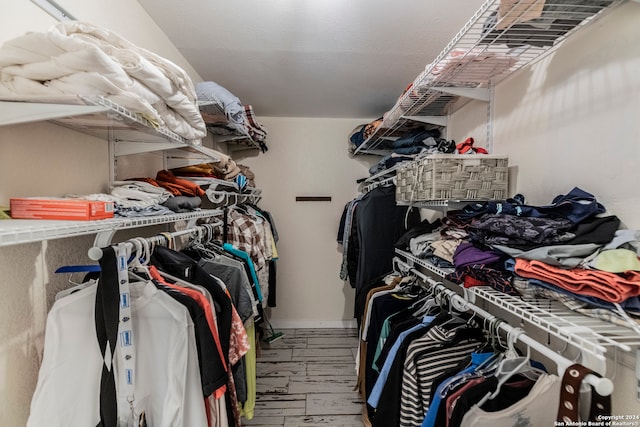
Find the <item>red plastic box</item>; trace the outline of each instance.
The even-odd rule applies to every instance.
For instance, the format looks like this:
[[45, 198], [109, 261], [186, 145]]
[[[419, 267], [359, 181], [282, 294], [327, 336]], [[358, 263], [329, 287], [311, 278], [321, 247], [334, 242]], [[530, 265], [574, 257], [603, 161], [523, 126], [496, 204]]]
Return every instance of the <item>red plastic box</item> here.
[[114, 216], [114, 206], [113, 202], [83, 200], [79, 199], [53, 198], [12, 198], [10, 201], [11, 217], [15, 219], [39, 219], [62, 220], [93, 220], [111, 218]]

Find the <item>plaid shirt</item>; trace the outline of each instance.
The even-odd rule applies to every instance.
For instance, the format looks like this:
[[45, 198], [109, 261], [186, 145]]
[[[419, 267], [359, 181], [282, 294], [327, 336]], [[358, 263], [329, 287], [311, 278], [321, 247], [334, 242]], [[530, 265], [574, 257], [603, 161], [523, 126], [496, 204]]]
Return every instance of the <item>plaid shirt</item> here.
[[[265, 221], [242, 213], [235, 209], [230, 209], [228, 215], [228, 225], [227, 242], [239, 249], [249, 254], [254, 264], [256, 271], [260, 270], [264, 268], [271, 256], [271, 248], [267, 241], [266, 234], [264, 227]], [[219, 239], [222, 240], [223, 227], [218, 227]]]

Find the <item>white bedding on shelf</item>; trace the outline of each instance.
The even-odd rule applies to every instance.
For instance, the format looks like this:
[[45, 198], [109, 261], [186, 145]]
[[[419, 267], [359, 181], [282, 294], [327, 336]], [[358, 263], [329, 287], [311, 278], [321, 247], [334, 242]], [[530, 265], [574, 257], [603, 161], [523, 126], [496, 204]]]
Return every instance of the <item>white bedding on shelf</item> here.
[[22, 96], [37, 96], [50, 97], [73, 94], [89, 96], [96, 95], [103, 96], [135, 113], [139, 113], [155, 124], [166, 127], [177, 134], [189, 140], [198, 140], [206, 136], [206, 128], [197, 106], [197, 99], [193, 83], [185, 71], [172, 62], [156, 54], [135, 45], [109, 30], [84, 22], [72, 21], [59, 23], [46, 32], [30, 32], [6, 42], [0, 47], [0, 96], [4, 99], [18, 99]]

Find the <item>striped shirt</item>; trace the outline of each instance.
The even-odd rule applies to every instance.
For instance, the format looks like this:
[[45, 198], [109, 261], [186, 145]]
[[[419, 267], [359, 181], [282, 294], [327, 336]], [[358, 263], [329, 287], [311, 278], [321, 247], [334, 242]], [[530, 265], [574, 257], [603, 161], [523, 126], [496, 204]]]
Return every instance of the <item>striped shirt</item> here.
[[468, 339], [458, 340], [459, 332], [470, 327], [463, 325], [448, 330], [440, 326], [434, 326], [422, 337], [413, 341], [408, 348], [404, 365], [402, 383], [400, 418], [400, 427], [420, 427], [428, 409], [431, 398], [430, 394], [433, 382], [439, 375], [448, 370], [455, 367], [475, 350], [486, 342], [479, 337]]

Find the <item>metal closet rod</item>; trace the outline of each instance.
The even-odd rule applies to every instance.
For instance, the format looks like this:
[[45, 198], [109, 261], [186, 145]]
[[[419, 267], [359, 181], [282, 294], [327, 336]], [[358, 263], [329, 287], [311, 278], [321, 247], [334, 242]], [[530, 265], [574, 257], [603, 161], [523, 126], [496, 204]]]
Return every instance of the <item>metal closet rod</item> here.
[[[396, 257], [394, 261], [402, 270], [414, 275], [430, 286], [435, 290], [442, 292], [448, 297], [451, 304], [473, 311], [478, 315], [490, 322], [498, 319], [497, 317], [463, 298], [440, 282], [438, 282], [411, 266]], [[562, 377], [566, 368], [576, 363], [566, 358], [532, 338], [525, 333], [521, 333], [515, 332], [516, 328], [504, 322], [500, 322], [498, 327], [508, 334], [512, 333], [515, 337], [514, 343], [519, 341], [551, 360], [557, 365], [558, 376]], [[589, 374], [584, 377], [583, 381], [594, 387], [597, 393], [603, 396], [611, 395], [614, 387], [613, 383], [610, 379]]]
[[[214, 225], [219, 225], [219, 223], [208, 223], [206, 224], [198, 225], [182, 230], [162, 233], [149, 237], [141, 237], [130, 239], [121, 243], [125, 245], [126, 249], [132, 251], [138, 249], [140, 245], [135, 243], [137, 241], [144, 240], [150, 247], [161, 245], [169, 245], [175, 238], [186, 235], [192, 235], [192, 237], [197, 237], [201, 236], [212, 235]], [[95, 261], [101, 260], [103, 253], [102, 248], [95, 246], [89, 249], [88, 254], [89, 258]]]

